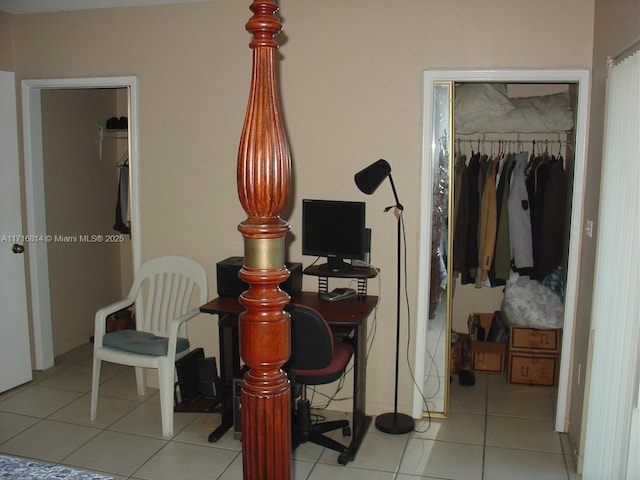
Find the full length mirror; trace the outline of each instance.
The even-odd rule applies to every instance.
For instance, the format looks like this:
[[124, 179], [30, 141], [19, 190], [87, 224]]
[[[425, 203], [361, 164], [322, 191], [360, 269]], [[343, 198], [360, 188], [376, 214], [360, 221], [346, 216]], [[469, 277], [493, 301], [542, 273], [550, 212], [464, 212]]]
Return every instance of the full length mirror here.
[[428, 299], [428, 316], [427, 323], [424, 395], [424, 407], [429, 413], [446, 415], [448, 406], [449, 376], [449, 350], [450, 325], [448, 260], [449, 242], [449, 202], [451, 135], [451, 106], [452, 86], [450, 82], [436, 82], [433, 86], [433, 134], [431, 140], [432, 176], [431, 189], [431, 238], [429, 256], [430, 262], [429, 266], [430, 284]]

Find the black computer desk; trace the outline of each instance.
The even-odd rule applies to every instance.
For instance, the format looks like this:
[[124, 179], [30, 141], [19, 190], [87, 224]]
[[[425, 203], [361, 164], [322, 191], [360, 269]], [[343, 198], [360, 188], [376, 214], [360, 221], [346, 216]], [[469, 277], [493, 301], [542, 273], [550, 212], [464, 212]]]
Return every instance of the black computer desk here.
[[[293, 295], [291, 302], [308, 306], [313, 308], [323, 315], [336, 335], [343, 337], [354, 345], [354, 363], [352, 425], [352, 438], [347, 451], [342, 458], [347, 462], [354, 459], [372, 417], [365, 414], [366, 391], [366, 369], [367, 319], [377, 305], [378, 296], [362, 295], [335, 302], [322, 301], [317, 292], [303, 292]], [[245, 309], [234, 297], [217, 297], [199, 308], [203, 313], [218, 314], [220, 359], [220, 371], [222, 396], [221, 407], [221, 425], [209, 435], [209, 442], [216, 442], [233, 424], [233, 379], [242, 377], [240, 355], [238, 325], [238, 315]]]

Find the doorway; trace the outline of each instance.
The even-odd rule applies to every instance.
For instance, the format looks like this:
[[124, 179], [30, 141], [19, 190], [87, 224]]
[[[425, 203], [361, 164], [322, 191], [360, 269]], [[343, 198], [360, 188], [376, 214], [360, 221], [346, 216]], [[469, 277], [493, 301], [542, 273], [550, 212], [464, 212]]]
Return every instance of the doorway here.
[[[588, 72], [584, 70], [523, 70], [519, 71], [426, 71], [424, 77], [424, 132], [421, 209], [425, 216], [421, 221], [419, 264], [419, 292], [429, 292], [432, 236], [430, 216], [433, 208], [433, 154], [432, 141], [435, 129], [434, 120], [434, 85], [443, 82], [453, 82], [472, 83], [476, 82], [499, 83], [561, 83], [576, 84], [577, 100], [574, 153], [575, 165], [573, 184], [572, 209], [570, 224], [570, 237], [563, 335], [559, 377], [555, 427], [556, 431], [565, 432], [568, 426], [568, 407], [570, 383], [570, 366], [572, 358], [573, 338], [577, 297], [578, 262], [581, 248], [584, 187], [586, 167], [586, 140], [588, 93]], [[418, 309], [416, 354], [415, 362], [416, 378], [424, 378], [425, 370], [425, 358], [429, 354], [427, 345], [429, 308], [429, 295], [424, 293], [419, 296]], [[422, 399], [420, 390], [416, 389], [414, 396], [414, 417], [422, 417]], [[444, 363], [448, 366], [448, 357]], [[441, 349], [448, 352], [448, 347]]]
[[[128, 124], [129, 204], [131, 223], [131, 251], [134, 273], [139, 266], [141, 238], [140, 232], [138, 187], [137, 82], [136, 77], [109, 77], [105, 78], [30, 80], [22, 80], [22, 103], [24, 147], [26, 218], [27, 222], [27, 233], [38, 238], [47, 238], [47, 230], [42, 122], [43, 118], [42, 91], [54, 89], [126, 89], [128, 94]], [[30, 280], [30, 302], [32, 322], [33, 348], [32, 356], [35, 370], [43, 370], [54, 365], [54, 352], [48, 250], [47, 241], [29, 245], [28, 265]]]

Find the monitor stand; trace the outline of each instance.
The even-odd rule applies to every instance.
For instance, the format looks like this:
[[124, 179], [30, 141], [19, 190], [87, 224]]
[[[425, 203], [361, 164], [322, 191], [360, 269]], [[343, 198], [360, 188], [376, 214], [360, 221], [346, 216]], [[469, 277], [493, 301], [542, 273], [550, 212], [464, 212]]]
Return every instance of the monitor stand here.
[[340, 257], [328, 257], [327, 263], [320, 265], [318, 268], [323, 271], [332, 272], [342, 272], [354, 269], [352, 265], [346, 262]]

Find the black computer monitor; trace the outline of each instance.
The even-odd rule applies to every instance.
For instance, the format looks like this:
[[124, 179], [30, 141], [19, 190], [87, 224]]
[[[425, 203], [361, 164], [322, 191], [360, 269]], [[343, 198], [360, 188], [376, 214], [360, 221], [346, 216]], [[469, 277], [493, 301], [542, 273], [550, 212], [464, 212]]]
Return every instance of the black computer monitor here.
[[364, 260], [366, 251], [365, 203], [353, 201], [321, 200], [303, 199], [302, 218], [302, 255], [326, 257], [328, 261], [319, 267], [331, 271], [338, 271], [351, 269], [352, 265], [344, 261], [348, 259]]

